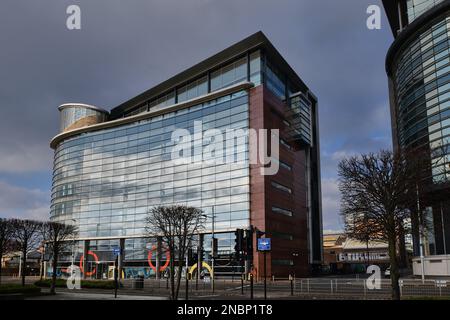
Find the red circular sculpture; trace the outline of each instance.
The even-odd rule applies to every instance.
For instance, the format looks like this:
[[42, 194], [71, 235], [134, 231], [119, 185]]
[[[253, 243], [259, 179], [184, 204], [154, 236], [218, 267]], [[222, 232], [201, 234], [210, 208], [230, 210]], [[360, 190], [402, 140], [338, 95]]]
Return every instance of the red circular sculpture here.
[[[151, 268], [156, 272], [156, 267], [153, 265], [152, 260], [153, 251], [157, 249], [157, 247], [156, 246], [152, 246], [152, 248], [148, 253], [148, 263]], [[169, 264], [170, 260], [170, 253], [167, 249], [166, 254], [166, 260], [164, 265], [160, 267], [160, 272], [165, 270]]]
[[[79, 264], [81, 272], [84, 273], [84, 254], [83, 254], [80, 259], [80, 264]], [[96, 263], [97, 265], [99, 262], [99, 260], [97, 255], [92, 251], [88, 251], [87, 254], [93, 256]], [[88, 272], [86, 272], [86, 276], [90, 276], [96, 273], [96, 269], [95, 267], [92, 271]]]

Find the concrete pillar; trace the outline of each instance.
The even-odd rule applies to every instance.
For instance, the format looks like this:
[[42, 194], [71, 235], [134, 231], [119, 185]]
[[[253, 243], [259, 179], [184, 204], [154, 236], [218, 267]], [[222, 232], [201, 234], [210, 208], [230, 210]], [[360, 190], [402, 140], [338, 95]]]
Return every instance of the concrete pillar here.
[[120, 279], [124, 278], [122, 277], [123, 267], [124, 256], [125, 246], [125, 239], [123, 238], [122, 237], [119, 241], [119, 248], [120, 252], [118, 262], [118, 270], [119, 274], [118, 278]]
[[161, 263], [161, 259], [162, 243], [162, 239], [161, 237], [157, 237], [157, 241], [156, 258], [156, 279], [160, 279], [161, 277], [160, 273]]
[[200, 281], [200, 276], [202, 268], [203, 256], [202, 257], [203, 247], [204, 235], [200, 233], [197, 246], [197, 253], [198, 257], [197, 262], [197, 280]]

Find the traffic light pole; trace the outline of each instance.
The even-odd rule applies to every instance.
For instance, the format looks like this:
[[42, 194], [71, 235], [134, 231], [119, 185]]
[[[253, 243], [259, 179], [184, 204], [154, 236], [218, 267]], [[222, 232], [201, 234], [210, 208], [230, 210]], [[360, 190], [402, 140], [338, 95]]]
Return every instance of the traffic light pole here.
[[188, 272], [188, 255], [186, 251], [186, 258], [185, 256], [186, 264], [185, 281], [186, 289], [185, 296], [185, 300], [188, 300], [189, 285]]
[[115, 290], [114, 297], [117, 298], [118, 284], [118, 257], [116, 257], [114, 265], [114, 276]]
[[264, 251], [264, 279], [264, 297], [265, 301], [267, 298], [267, 294], [266, 277], [266, 269], [267, 265], [266, 260], [266, 251]]
[[215, 289], [215, 262], [214, 264], [215, 260], [215, 213], [214, 206], [212, 206], [212, 256], [211, 261], [212, 267], [211, 265], [212, 270], [211, 281], [211, 285], [212, 293], [214, 293]]

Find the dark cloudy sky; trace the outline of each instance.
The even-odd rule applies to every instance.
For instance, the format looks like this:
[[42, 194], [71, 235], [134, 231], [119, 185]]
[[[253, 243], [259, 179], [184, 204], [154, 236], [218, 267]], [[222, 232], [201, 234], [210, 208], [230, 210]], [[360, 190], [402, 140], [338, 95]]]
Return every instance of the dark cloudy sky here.
[[[57, 106], [65, 102], [82, 102], [97, 105], [109, 109], [153, 86], [173, 75], [257, 31], [262, 30], [291, 65], [319, 98], [321, 141], [324, 230], [334, 230], [342, 228], [338, 215], [339, 197], [336, 181], [336, 165], [343, 156], [391, 147], [391, 140], [387, 82], [384, 70], [384, 56], [393, 38], [383, 12], [382, 30], [368, 30], [366, 26], [366, 8], [372, 4], [381, 6], [381, 0], [163, 0], [156, 1], [144, 0], [2, 0], [0, 12], [0, 188], [0, 217], [27, 217], [43, 219], [48, 218], [51, 185], [52, 151], [49, 147], [49, 141], [58, 131], [58, 115]], [[82, 30], [70, 32], [66, 27], [66, 8], [72, 4], [80, 5], [82, 15]]]

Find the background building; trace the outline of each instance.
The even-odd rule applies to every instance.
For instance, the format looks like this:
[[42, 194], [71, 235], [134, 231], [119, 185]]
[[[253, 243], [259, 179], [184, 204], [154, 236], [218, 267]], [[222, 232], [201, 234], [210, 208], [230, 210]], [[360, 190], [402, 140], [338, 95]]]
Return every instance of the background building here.
[[386, 66], [389, 82], [394, 148], [417, 152], [428, 164], [427, 174], [421, 182], [419, 186], [428, 186], [421, 196], [420, 208], [418, 217], [424, 221], [430, 221], [431, 235], [420, 238], [418, 224], [413, 218], [414, 255], [419, 255], [422, 242], [425, 254], [448, 254], [450, 249], [450, 90], [450, 1], [434, 0], [387, 0], [383, 2], [395, 40], [389, 50], [386, 60]]
[[379, 241], [370, 241], [368, 244], [348, 237], [343, 233], [329, 233], [323, 235], [324, 257], [324, 264], [325, 268], [328, 268], [328, 272], [333, 274], [340, 273], [365, 273], [368, 265], [376, 264], [384, 271], [389, 265], [388, 245], [387, 242]]
[[[208, 217], [204, 234], [198, 236], [195, 246], [203, 249], [200, 259], [208, 263], [211, 259], [211, 235], [213, 213], [215, 236], [218, 240], [216, 275], [239, 274], [244, 271], [244, 263], [234, 260], [235, 232], [237, 228], [248, 229], [252, 226], [272, 237], [272, 251], [268, 256], [268, 275], [284, 276], [293, 273], [305, 275], [311, 272], [312, 267], [320, 265], [322, 260], [321, 209], [317, 99], [262, 33], [258, 32], [109, 111], [83, 104], [66, 104], [61, 107], [61, 132], [50, 142], [55, 151], [51, 211], [51, 220], [76, 224], [79, 228], [79, 240], [75, 249], [75, 260], [84, 270], [85, 276], [104, 277], [110, 273], [114, 259], [114, 248], [120, 248], [122, 252], [120, 263], [124, 276], [130, 277], [139, 273], [148, 276], [153, 275], [159, 264], [164, 269], [167, 256], [158, 257], [159, 243], [158, 238], [145, 238], [145, 217], [150, 208], [157, 205], [185, 204], [201, 208]], [[243, 163], [216, 165], [201, 163], [174, 165], [171, 159], [171, 133], [178, 128], [184, 128], [194, 134], [194, 121], [202, 121], [204, 129], [265, 129], [280, 128], [280, 168], [278, 174], [271, 176], [260, 175], [260, 165], [249, 165], [249, 154], [255, 147], [247, 142], [236, 146], [235, 155], [243, 157]], [[253, 256], [254, 272], [259, 276], [262, 269], [262, 255], [254, 249]], [[69, 264], [71, 257], [67, 254], [60, 267]]]

